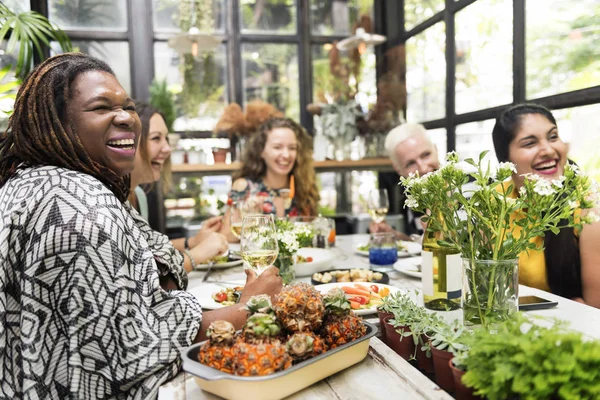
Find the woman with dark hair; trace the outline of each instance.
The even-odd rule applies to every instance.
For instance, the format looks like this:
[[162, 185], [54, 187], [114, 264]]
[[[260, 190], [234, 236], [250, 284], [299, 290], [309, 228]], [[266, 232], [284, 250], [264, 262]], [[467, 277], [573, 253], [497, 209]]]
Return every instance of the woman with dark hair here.
[[247, 316], [241, 310], [248, 296], [261, 293], [276, 294], [282, 286], [275, 267], [258, 276], [249, 273], [240, 304], [203, 314], [196, 298], [183, 290], [188, 286], [182, 254], [171, 245], [167, 237], [152, 230], [127, 201], [130, 179], [141, 128], [134, 104], [105, 63], [82, 53], [65, 53], [48, 59], [36, 67], [23, 82], [17, 96], [7, 131], [0, 134], [0, 339], [0, 398], [88, 398], [93, 397], [142, 399], [155, 397], [159, 386], [179, 372], [181, 349], [205, 337], [206, 329], [214, 319], [227, 319], [240, 328]]
[[[233, 180], [232, 189], [229, 196], [233, 202], [253, 196], [260, 196], [264, 213], [271, 213], [279, 217], [286, 216], [311, 216], [316, 215], [318, 206], [319, 196], [313, 163], [312, 139], [303, 127], [289, 118], [272, 118], [263, 124], [250, 138], [245, 149], [242, 168], [233, 174]], [[224, 219], [225, 232], [229, 232], [228, 214]], [[236, 240], [230, 233], [229, 240]]]
[[[520, 283], [584, 302], [600, 308], [600, 244], [600, 222], [585, 226], [581, 232], [568, 228], [562, 228], [557, 235], [547, 231], [546, 236], [533, 239], [538, 248], [543, 244], [544, 252], [533, 249], [519, 255], [519, 279]], [[567, 146], [559, 137], [556, 121], [551, 112], [543, 106], [532, 104], [520, 104], [507, 109], [498, 117], [492, 133], [494, 146], [498, 160], [502, 162], [510, 161], [517, 167], [512, 179], [515, 185], [513, 195], [518, 197], [519, 189], [523, 184], [523, 175], [530, 173], [539, 175], [547, 179], [558, 179], [563, 173], [567, 158]]]
[[[138, 102], [135, 106], [141, 122], [141, 133], [135, 159], [135, 165], [131, 175], [131, 191], [129, 197], [130, 204], [148, 221], [148, 210], [145, 190], [139, 185], [152, 184], [161, 181], [163, 189], [170, 184], [170, 160], [171, 148], [168, 141], [168, 129], [163, 115], [149, 104]], [[204, 221], [201, 230], [193, 237], [170, 240], [174, 247], [188, 255], [183, 262], [187, 272], [191, 271], [194, 264], [201, 264], [226, 251], [228, 247], [226, 236], [216, 232], [221, 228], [222, 217], [218, 216]]]

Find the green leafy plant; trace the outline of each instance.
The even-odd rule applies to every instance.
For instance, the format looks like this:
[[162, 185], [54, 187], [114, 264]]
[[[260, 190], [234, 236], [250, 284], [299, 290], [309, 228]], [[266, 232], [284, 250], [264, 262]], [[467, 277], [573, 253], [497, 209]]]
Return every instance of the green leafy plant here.
[[449, 324], [443, 321], [435, 326], [433, 328], [434, 333], [430, 336], [431, 342], [431, 346], [439, 350], [444, 350], [456, 354], [466, 351], [467, 347], [465, 343], [465, 335], [471, 334], [470, 330], [465, 329], [464, 325], [458, 320], [454, 320], [453, 323]]
[[[21, 81], [17, 79], [10, 79], [9, 73], [12, 67], [9, 64], [0, 70], [0, 102], [4, 103], [4, 101], [8, 100], [12, 100], [13, 104], [16, 97], [15, 89], [19, 88]], [[8, 117], [12, 112], [12, 104], [10, 109], [4, 109], [0, 110], [3, 113]]]
[[600, 398], [600, 341], [583, 340], [582, 334], [568, 330], [566, 323], [558, 321], [552, 326], [548, 327], [537, 325], [536, 321], [517, 313], [514, 318], [499, 326], [498, 331], [493, 333], [483, 330], [477, 330], [465, 340], [470, 350], [457, 359], [466, 372], [462, 380], [465, 385], [474, 388], [475, 393], [491, 400], [511, 398], [530, 399], [592, 399]]
[[71, 42], [67, 35], [59, 28], [42, 15], [34, 11], [30, 11], [18, 13], [12, 12], [5, 4], [0, 3], [0, 42], [4, 41], [6, 37], [10, 34], [6, 49], [7, 53], [11, 53], [18, 47], [17, 63], [15, 69], [16, 76], [20, 79], [24, 79], [31, 70], [33, 66], [33, 61], [34, 51], [38, 55], [40, 59], [44, 59], [44, 46], [49, 46], [51, 41], [56, 41], [65, 52], [72, 50]]
[[177, 117], [174, 97], [173, 93], [169, 91], [166, 79], [160, 81], [155, 79], [149, 87], [150, 97], [149, 101], [152, 106], [164, 115], [166, 124], [169, 131], [171, 133], [173, 123]]
[[558, 179], [549, 180], [534, 174], [524, 174], [523, 184], [517, 193], [511, 178], [517, 168], [510, 162], [501, 163], [494, 171], [483, 159], [488, 152], [482, 152], [477, 163], [471, 158], [459, 163], [456, 153], [448, 153], [446, 164], [436, 171], [425, 175], [401, 178], [407, 196], [406, 205], [419, 212], [436, 211], [424, 218], [428, 232], [441, 232], [445, 239], [437, 241], [438, 246], [460, 248], [463, 258], [468, 260], [470, 266], [467, 271], [468, 289], [464, 296], [465, 322], [475, 324], [481, 324], [486, 328], [507, 318], [516, 311], [516, 285], [506, 272], [506, 262], [480, 263], [475, 261], [499, 261], [516, 260], [521, 252], [534, 249], [543, 250], [530, 240], [543, 235], [547, 230], [556, 233], [563, 227], [574, 227], [581, 231], [583, 224], [595, 221], [597, 217], [591, 212], [586, 215], [576, 219], [576, 208], [581, 210], [593, 208], [598, 197], [598, 190], [592, 180], [573, 165], [566, 164], [563, 175]]

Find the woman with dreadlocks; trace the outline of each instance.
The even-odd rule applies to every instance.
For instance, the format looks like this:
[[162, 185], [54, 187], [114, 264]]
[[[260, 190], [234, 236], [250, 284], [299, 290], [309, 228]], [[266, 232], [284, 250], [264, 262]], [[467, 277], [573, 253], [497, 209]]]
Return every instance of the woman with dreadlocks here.
[[239, 311], [249, 296], [260, 293], [275, 294], [282, 286], [274, 268], [257, 277], [250, 272], [240, 304], [203, 314], [196, 299], [184, 291], [187, 285], [182, 254], [173, 248], [167, 237], [154, 232], [126, 200], [129, 193], [129, 174], [133, 168], [136, 145], [140, 134], [140, 121], [133, 104], [106, 63], [81, 53], [67, 53], [45, 60], [25, 79], [18, 93], [7, 131], [0, 135], [0, 366], [0, 398], [155, 398], [159, 385], [174, 376], [180, 367], [179, 353], [182, 348], [205, 337], [206, 328], [214, 319], [227, 319], [239, 328], [247, 316]]

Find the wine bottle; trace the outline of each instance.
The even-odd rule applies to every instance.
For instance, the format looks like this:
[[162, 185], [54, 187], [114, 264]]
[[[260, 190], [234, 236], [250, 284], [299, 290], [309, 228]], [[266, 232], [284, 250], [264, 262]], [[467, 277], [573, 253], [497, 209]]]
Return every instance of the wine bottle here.
[[424, 300], [424, 306], [429, 309], [440, 311], [453, 310], [460, 308], [462, 285], [462, 264], [460, 252], [459, 248], [442, 246], [437, 242], [445, 240], [443, 233], [438, 231], [431, 231], [427, 230], [423, 236], [421, 271], [422, 273], [422, 288]]

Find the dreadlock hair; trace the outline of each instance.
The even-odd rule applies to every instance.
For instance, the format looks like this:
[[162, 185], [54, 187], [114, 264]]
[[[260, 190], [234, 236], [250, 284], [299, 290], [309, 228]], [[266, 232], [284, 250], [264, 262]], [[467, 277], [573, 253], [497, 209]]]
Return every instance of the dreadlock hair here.
[[[56, 55], [46, 60], [35, 68], [24, 80], [17, 94], [13, 113], [10, 118], [7, 130], [0, 135], [0, 188], [15, 174], [21, 163], [24, 167], [51, 165], [78, 171], [91, 175], [106, 185], [120, 201], [125, 202], [129, 192], [129, 176], [121, 177], [105, 166], [91, 159], [82, 144], [67, 114], [67, 106], [71, 100], [71, 86], [76, 77], [87, 71], [104, 71], [114, 76], [112, 69], [104, 62], [86, 54], [73, 52]], [[69, 133], [65, 128], [67, 124], [71, 128]]]
[[269, 133], [275, 128], [287, 128], [293, 131], [298, 143], [297, 156], [290, 175], [294, 175], [296, 204], [300, 213], [307, 216], [316, 215], [319, 198], [319, 193], [317, 188], [312, 153], [313, 149], [312, 138], [302, 126], [289, 118], [270, 118], [250, 138], [246, 146], [243, 158], [244, 162], [240, 170], [233, 173], [232, 180], [243, 178], [248, 178], [255, 180], [263, 179], [266, 173], [266, 164], [261, 155], [265, 147]]
[[[582, 297], [581, 262], [577, 238], [572, 227], [560, 228], [558, 235], [547, 230], [544, 239], [544, 250], [547, 280], [552, 292], [561, 296], [569, 298]], [[544, 117], [553, 124], [557, 125], [555, 119], [550, 110], [540, 105], [528, 103], [515, 105], [503, 111], [497, 119], [492, 133], [494, 146], [497, 158], [499, 162], [511, 161], [509, 152], [510, 144], [515, 138], [521, 126], [522, 120], [525, 115], [536, 114]], [[559, 221], [559, 226], [564, 225], [566, 221]]]

